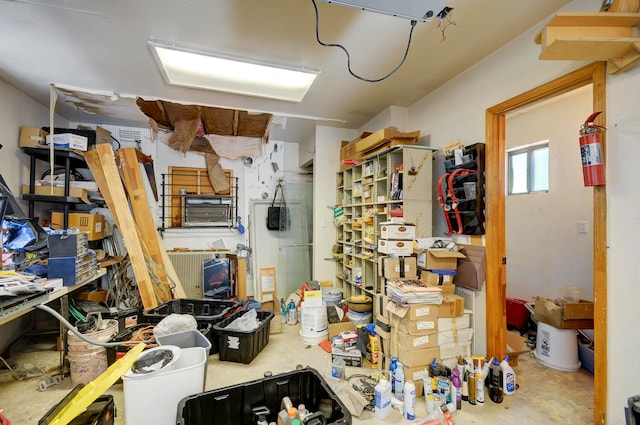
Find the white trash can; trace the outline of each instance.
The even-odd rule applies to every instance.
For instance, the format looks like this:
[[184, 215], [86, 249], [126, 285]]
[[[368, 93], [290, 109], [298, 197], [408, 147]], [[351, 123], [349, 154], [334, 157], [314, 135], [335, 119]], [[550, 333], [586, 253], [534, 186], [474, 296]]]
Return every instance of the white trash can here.
[[576, 331], [572, 329], [559, 329], [545, 323], [538, 321], [536, 341], [536, 347], [534, 355], [538, 361], [551, 368], [563, 371], [573, 372], [579, 370], [581, 366], [578, 354], [578, 345]]
[[136, 362], [144, 361], [146, 356], [153, 355], [154, 350], [167, 350], [171, 352], [179, 351], [177, 358], [172, 364], [149, 373], [140, 373], [135, 371], [136, 365], [122, 376], [124, 395], [124, 404], [125, 424], [136, 424], [174, 425], [176, 421], [178, 404], [184, 397], [199, 393], [204, 391], [205, 373], [205, 368], [208, 358], [206, 349], [202, 347], [182, 348], [165, 345], [143, 352]]

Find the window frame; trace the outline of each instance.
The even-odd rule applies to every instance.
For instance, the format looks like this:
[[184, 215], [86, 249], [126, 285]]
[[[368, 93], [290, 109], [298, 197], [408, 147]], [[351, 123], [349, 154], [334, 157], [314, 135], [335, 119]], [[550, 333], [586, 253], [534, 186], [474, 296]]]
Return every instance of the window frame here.
[[[506, 195], [508, 196], [525, 195], [535, 193], [549, 193], [549, 186], [550, 176], [547, 174], [547, 189], [541, 190], [532, 190], [531, 187], [533, 179], [534, 168], [532, 163], [533, 159], [533, 152], [543, 148], [550, 149], [550, 144], [548, 139], [538, 142], [505, 150], [506, 152], [506, 161], [505, 161], [507, 170], [506, 189]], [[526, 152], [527, 158], [527, 172], [526, 191], [515, 193], [512, 190], [514, 176], [512, 169], [512, 157]], [[548, 156], [548, 161], [550, 164], [550, 156]], [[547, 168], [550, 169], [549, 165]]]

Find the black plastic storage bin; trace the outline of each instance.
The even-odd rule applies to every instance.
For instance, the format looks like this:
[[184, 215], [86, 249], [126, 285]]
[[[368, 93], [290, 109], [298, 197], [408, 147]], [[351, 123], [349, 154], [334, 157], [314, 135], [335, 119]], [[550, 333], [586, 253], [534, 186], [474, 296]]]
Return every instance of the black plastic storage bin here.
[[256, 310], [258, 320], [261, 322], [259, 327], [254, 331], [250, 332], [230, 330], [224, 328], [236, 319], [249, 312], [249, 310], [243, 310], [235, 313], [229, 317], [214, 325], [214, 332], [218, 337], [219, 360], [248, 364], [256, 357], [269, 342], [270, 328], [270, 322], [274, 316], [274, 312]]
[[319, 373], [310, 367], [273, 376], [257, 380], [189, 396], [181, 400], [177, 409], [177, 425], [248, 425], [257, 423], [259, 413], [266, 415], [268, 422], [276, 422], [282, 399], [288, 396], [294, 405], [304, 404], [307, 410], [312, 413], [323, 412], [326, 425], [348, 425], [352, 423], [351, 414]]
[[198, 328], [203, 329], [213, 327], [208, 335], [211, 345], [210, 355], [218, 353], [218, 337], [214, 329], [217, 323], [232, 315], [237, 310], [242, 308], [242, 304], [238, 301], [209, 299], [175, 299], [149, 310], [143, 313], [146, 317], [143, 321], [147, 322], [149, 321], [157, 323], [164, 318], [172, 314], [188, 314], [194, 316], [198, 324]]
[[[113, 396], [104, 394], [100, 396], [81, 413], [72, 420], [68, 425], [113, 425], [115, 420], [116, 412]], [[75, 387], [59, 403], [54, 406], [39, 420], [38, 425], [47, 425], [68, 405], [83, 387], [81, 383]]]

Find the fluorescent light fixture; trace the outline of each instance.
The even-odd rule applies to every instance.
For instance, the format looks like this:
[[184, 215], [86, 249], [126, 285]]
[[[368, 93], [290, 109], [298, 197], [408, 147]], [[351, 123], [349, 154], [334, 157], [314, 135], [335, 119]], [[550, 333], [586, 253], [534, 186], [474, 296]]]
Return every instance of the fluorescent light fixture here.
[[320, 72], [273, 65], [178, 47], [173, 44], [149, 41], [150, 48], [167, 84], [275, 99], [296, 102], [301, 101], [315, 79]]

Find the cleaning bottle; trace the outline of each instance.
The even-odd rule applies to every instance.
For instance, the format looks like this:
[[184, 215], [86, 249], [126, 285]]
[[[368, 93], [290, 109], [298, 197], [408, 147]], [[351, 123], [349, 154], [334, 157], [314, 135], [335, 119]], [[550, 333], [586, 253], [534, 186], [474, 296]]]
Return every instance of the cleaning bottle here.
[[503, 391], [505, 395], [511, 395], [515, 393], [516, 387], [516, 376], [514, 371], [508, 363], [509, 357], [505, 356], [503, 360], [500, 364], [502, 368], [503, 374]]
[[304, 418], [310, 413], [306, 410], [306, 408], [304, 404], [299, 404], [298, 409], [298, 420], [299, 418], [300, 422], [303, 422]]
[[293, 407], [291, 407], [286, 410], [281, 410], [278, 416], [278, 425], [292, 425], [293, 420], [298, 418], [297, 417], [297, 408]]
[[429, 415], [435, 412], [435, 400], [433, 391], [432, 386], [432, 380], [433, 378], [429, 376], [426, 372], [424, 377], [423, 375], [423, 380], [424, 394], [426, 405], [426, 410]]
[[397, 367], [395, 374], [395, 389], [394, 387], [396, 398], [402, 402], [404, 399], [403, 388], [404, 390], [404, 371], [402, 363], [398, 362]]
[[389, 371], [392, 392], [395, 392], [395, 373], [397, 369], [397, 362], [398, 358], [396, 357], [392, 357], [390, 366]]
[[374, 395], [375, 417], [380, 420], [385, 419], [389, 414], [391, 410], [391, 385], [389, 381], [382, 376], [379, 381], [374, 388]]
[[258, 425], [267, 425], [267, 421], [265, 416], [263, 415], [259, 415], [258, 420], [256, 423]]
[[414, 384], [411, 380], [407, 380], [404, 385], [403, 394], [404, 392], [404, 406], [405, 418], [411, 421], [415, 420], [416, 414], [416, 388]]
[[491, 400], [495, 403], [501, 403], [503, 400], [503, 371], [500, 363], [497, 358], [493, 358], [493, 362], [491, 364], [489, 372], [489, 395]]
[[296, 325], [297, 323], [297, 312], [295, 302], [292, 300], [289, 301], [287, 312], [287, 324], [292, 325]]
[[462, 383], [460, 379], [460, 369], [454, 368], [452, 371], [452, 377], [451, 381], [454, 388], [455, 399], [455, 403], [456, 411], [461, 410], [462, 406]]
[[429, 375], [431, 379], [431, 383], [432, 391], [434, 394], [438, 392], [437, 379], [438, 376], [440, 376], [440, 372], [438, 368], [437, 359], [438, 358], [434, 358], [430, 366], [429, 373]]

